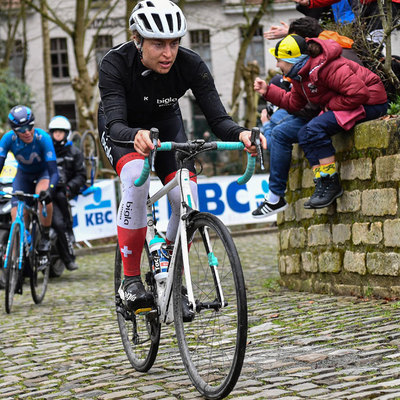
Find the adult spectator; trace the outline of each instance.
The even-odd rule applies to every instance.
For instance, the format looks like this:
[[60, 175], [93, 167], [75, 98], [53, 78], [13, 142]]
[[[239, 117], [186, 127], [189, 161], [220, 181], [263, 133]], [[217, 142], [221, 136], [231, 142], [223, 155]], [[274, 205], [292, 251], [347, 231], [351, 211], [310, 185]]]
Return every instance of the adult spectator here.
[[[352, 0], [351, 4], [355, 14], [360, 16], [361, 22], [366, 23], [366, 33], [368, 33], [370, 40], [378, 44], [382, 43], [383, 37], [383, 31], [379, 8], [376, 0]], [[340, 0], [293, 0], [299, 5], [310, 8], [310, 9], [323, 7], [336, 4]], [[393, 21], [396, 16], [397, 18], [400, 8], [400, 0], [392, 0], [391, 2]]]

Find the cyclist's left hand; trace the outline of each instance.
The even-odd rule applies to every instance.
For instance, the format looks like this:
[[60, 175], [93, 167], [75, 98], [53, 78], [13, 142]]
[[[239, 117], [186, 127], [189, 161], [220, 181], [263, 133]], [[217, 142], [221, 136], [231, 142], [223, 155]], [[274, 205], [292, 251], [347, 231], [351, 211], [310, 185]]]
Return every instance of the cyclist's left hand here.
[[[240, 134], [239, 139], [245, 146], [244, 150], [252, 154], [252, 156], [257, 156], [257, 151], [256, 146], [251, 144], [251, 131], [242, 131]], [[262, 148], [265, 150], [267, 149], [267, 143], [266, 139], [262, 133], [260, 133], [260, 139]]]

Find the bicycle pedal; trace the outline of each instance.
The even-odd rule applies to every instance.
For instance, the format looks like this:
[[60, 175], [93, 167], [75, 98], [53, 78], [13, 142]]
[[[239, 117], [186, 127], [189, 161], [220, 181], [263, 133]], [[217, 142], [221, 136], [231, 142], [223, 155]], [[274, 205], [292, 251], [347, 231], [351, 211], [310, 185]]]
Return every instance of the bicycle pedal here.
[[134, 315], [142, 314], [146, 314], [151, 312], [152, 310], [152, 308], [139, 308], [141, 309], [137, 309], [134, 313], [136, 314]]
[[44, 256], [40, 257], [38, 261], [39, 261], [37, 269], [38, 271], [42, 271], [46, 269], [48, 265], [49, 261], [48, 257], [47, 256]]

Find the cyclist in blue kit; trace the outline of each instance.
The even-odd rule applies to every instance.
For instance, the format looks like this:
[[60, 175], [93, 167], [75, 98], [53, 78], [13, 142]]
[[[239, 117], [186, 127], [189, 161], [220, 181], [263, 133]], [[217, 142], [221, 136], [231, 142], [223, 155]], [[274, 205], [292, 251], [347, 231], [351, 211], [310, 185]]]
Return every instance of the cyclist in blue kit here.
[[[34, 128], [34, 115], [30, 108], [22, 105], [17, 105], [11, 109], [8, 116], [8, 120], [12, 130], [4, 134], [0, 141], [0, 173], [2, 169], [8, 152], [11, 151], [18, 163], [18, 168], [17, 173], [13, 182], [13, 192], [18, 190], [28, 193], [35, 193], [40, 195], [39, 200], [46, 202], [47, 217], [43, 217], [40, 204], [40, 221], [43, 227], [42, 237], [37, 250], [46, 254], [50, 249], [49, 233], [52, 217], [52, 198], [58, 179], [58, 175], [55, 150], [50, 136], [43, 130], [38, 128]], [[17, 199], [13, 197], [11, 215], [14, 222], [17, 210]]]
[[[180, 46], [180, 41], [187, 31], [186, 20], [180, 8], [170, 0], [143, 0], [134, 7], [129, 20], [132, 40], [114, 47], [102, 59], [99, 71], [99, 86], [101, 98], [98, 123], [102, 147], [121, 180], [122, 196], [117, 217], [118, 238], [124, 270], [124, 279], [119, 292], [121, 298], [130, 310], [134, 311], [153, 305], [152, 295], [146, 292], [140, 277], [140, 259], [146, 235], [146, 201], [149, 189], [150, 179], [142, 187], [136, 187], [132, 184], [141, 172], [145, 158], [154, 147], [150, 137], [150, 128], [155, 127], [160, 131], [160, 141], [186, 142], [187, 138], [178, 101], [190, 88], [214, 134], [224, 141], [242, 141], [249, 152], [256, 154], [256, 147], [250, 143], [251, 132], [235, 123], [227, 113], [216, 90], [211, 73], [198, 54]], [[164, 185], [173, 179], [178, 169], [174, 152], [157, 153], [155, 165], [156, 173]], [[166, 233], [167, 244], [175, 239], [179, 219], [179, 190], [177, 186], [168, 195], [172, 213]], [[197, 204], [196, 172], [193, 161], [190, 166], [192, 192]], [[262, 146], [266, 148], [266, 140], [262, 137]]]

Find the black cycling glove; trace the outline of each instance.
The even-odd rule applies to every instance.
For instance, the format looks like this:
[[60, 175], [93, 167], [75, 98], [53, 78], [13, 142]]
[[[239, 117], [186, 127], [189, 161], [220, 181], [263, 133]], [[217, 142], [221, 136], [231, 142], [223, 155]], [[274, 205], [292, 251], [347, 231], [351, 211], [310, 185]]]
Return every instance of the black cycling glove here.
[[44, 201], [46, 205], [52, 202], [52, 197], [49, 189], [42, 191], [39, 194], [39, 200], [40, 202]]

